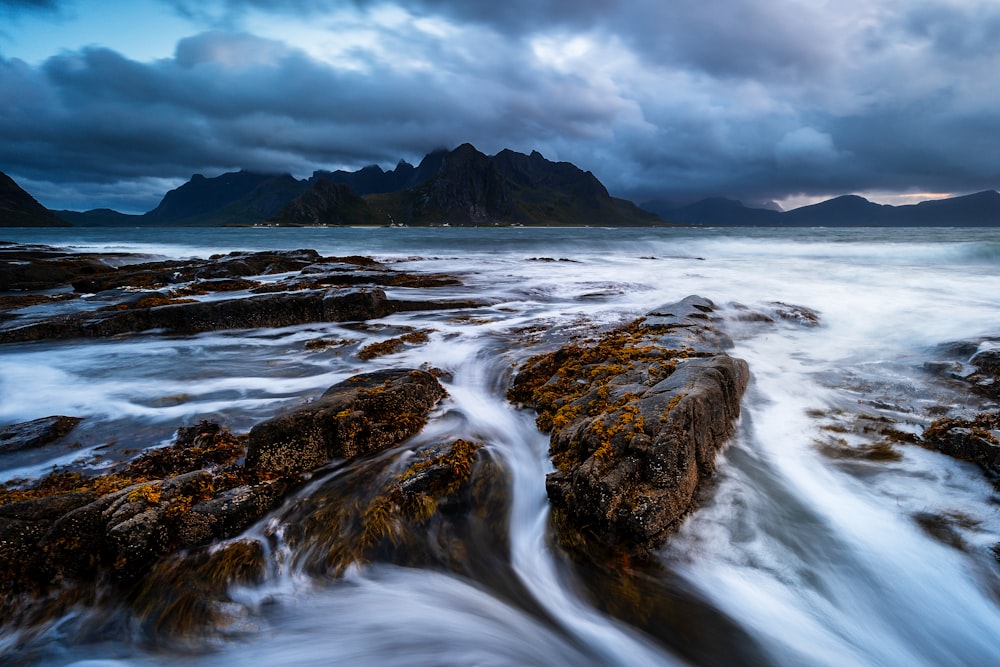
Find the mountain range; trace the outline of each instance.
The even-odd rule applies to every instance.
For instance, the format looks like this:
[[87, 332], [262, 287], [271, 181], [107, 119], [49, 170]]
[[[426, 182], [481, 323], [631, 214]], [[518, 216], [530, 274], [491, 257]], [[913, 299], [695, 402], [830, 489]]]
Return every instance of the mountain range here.
[[327, 225], [523, 225], [527, 226], [583, 224], [617, 226], [638, 226], [659, 223], [659, 217], [625, 200], [612, 197], [594, 175], [567, 162], [551, 162], [535, 151], [528, 155], [506, 150], [489, 157], [466, 143], [452, 150], [436, 150], [426, 155], [417, 167], [401, 160], [393, 170], [385, 171], [375, 164], [356, 171], [316, 171], [309, 179], [299, 180], [287, 174], [263, 174], [244, 171], [226, 173], [210, 179], [197, 174], [183, 185], [165, 194], [158, 206], [143, 215], [127, 215], [103, 208], [84, 212], [56, 211], [59, 217], [77, 226], [201, 226], [266, 224], [292, 226]]
[[651, 201], [643, 203], [643, 207], [676, 224], [707, 226], [778, 226], [801, 227], [836, 226], [907, 227], [985, 227], [1000, 226], [1000, 192], [989, 190], [973, 194], [898, 206], [875, 203], [856, 195], [847, 195], [786, 211], [744, 206], [740, 201], [723, 198], [707, 198], [689, 205], [677, 207], [664, 202]]
[[551, 162], [536, 151], [526, 155], [506, 149], [490, 157], [466, 143], [452, 150], [439, 149], [427, 154], [416, 167], [402, 160], [388, 172], [375, 164], [356, 171], [315, 171], [309, 179], [297, 179], [288, 174], [269, 174], [240, 171], [209, 178], [196, 173], [188, 182], [166, 193], [155, 208], [142, 215], [125, 214], [109, 209], [49, 211], [0, 171], [0, 227], [29, 226], [107, 226], [336, 225], [530, 225], [636, 226], [672, 224], [710, 226], [1000, 226], [1000, 194], [993, 191], [902, 206], [881, 205], [852, 194], [787, 211], [749, 207], [734, 199], [710, 198], [680, 207], [663, 201], [647, 201], [640, 206], [612, 196], [594, 175], [567, 162]]

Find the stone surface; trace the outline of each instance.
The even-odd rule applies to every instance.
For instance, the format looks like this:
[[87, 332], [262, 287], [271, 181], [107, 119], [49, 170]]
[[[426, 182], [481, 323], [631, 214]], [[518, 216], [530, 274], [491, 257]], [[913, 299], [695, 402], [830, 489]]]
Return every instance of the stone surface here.
[[374, 372], [355, 376], [330, 388], [317, 400], [291, 412], [260, 423], [250, 430], [246, 467], [257, 475], [288, 475], [310, 470], [338, 458], [349, 458], [382, 450], [416, 433], [426, 422], [428, 413], [446, 393], [433, 375], [424, 371], [404, 369]]
[[747, 364], [723, 352], [732, 342], [716, 328], [713, 303], [697, 296], [655, 309], [646, 318], [606, 335], [590, 346], [568, 346], [529, 361], [514, 380], [510, 399], [537, 407], [539, 428], [551, 432], [550, 453], [557, 470], [549, 475], [546, 485], [560, 541], [571, 550], [592, 555], [595, 550], [645, 557], [665, 540], [694, 506], [699, 485], [714, 471], [715, 455], [732, 433], [749, 376]]
[[56, 415], [15, 424], [0, 428], [0, 453], [40, 447], [55, 441], [67, 434], [80, 422], [82, 418]]

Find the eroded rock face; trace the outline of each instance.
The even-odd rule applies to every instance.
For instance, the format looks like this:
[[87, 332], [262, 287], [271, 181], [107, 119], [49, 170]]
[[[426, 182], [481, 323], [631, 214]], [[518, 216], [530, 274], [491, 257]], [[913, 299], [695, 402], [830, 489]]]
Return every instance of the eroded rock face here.
[[299, 409], [258, 424], [250, 431], [246, 467], [257, 475], [280, 475], [295, 474], [316, 468], [336, 458], [350, 458], [382, 450], [416, 433], [426, 422], [428, 413], [446, 393], [433, 375], [425, 371], [404, 369], [381, 371], [355, 376], [328, 389], [321, 398]]
[[589, 346], [568, 346], [530, 360], [515, 379], [509, 395], [512, 400], [534, 406], [539, 411], [538, 426], [551, 433], [550, 453], [557, 470], [549, 475], [546, 483], [560, 541], [572, 550], [592, 552], [594, 548], [643, 557], [662, 543], [694, 506], [700, 483], [714, 471], [715, 454], [732, 433], [749, 376], [747, 364], [723, 352], [732, 342], [714, 326], [712, 302], [697, 296], [653, 310], [649, 316], [611, 333]]

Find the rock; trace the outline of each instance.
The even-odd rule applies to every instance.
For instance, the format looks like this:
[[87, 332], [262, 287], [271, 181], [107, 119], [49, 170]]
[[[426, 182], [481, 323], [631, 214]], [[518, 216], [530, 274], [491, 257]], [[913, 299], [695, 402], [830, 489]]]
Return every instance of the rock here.
[[155, 329], [174, 334], [188, 334], [227, 329], [289, 326], [311, 322], [363, 320], [382, 317], [395, 312], [395, 307], [380, 288], [362, 289], [333, 289], [305, 292], [268, 294], [249, 297], [199, 302], [177, 303], [152, 307], [79, 314], [49, 319], [19, 327], [15, 326], [0, 330], [0, 343], [81, 337], [106, 337]]
[[969, 362], [975, 369], [971, 374], [967, 375], [964, 379], [972, 383], [977, 391], [991, 398], [1000, 399], [1000, 349], [989, 349], [980, 351], [973, 355]]
[[602, 550], [643, 558], [661, 544], [694, 506], [699, 485], [714, 471], [716, 453], [730, 436], [749, 377], [748, 364], [721, 351], [732, 344], [714, 325], [714, 304], [697, 296], [653, 310], [645, 319], [608, 334], [591, 346], [570, 346], [529, 360], [515, 379], [509, 395], [511, 400], [537, 407], [539, 429], [551, 431], [550, 454], [557, 470], [549, 475], [546, 485], [560, 541], [572, 551], [589, 555]]
[[74, 428], [81, 420], [81, 418], [64, 416], [50, 416], [8, 426], [0, 429], [0, 453], [15, 451], [43, 446], [61, 438]]
[[350, 458], [379, 451], [397, 444], [419, 431], [426, 422], [428, 413], [445, 394], [444, 389], [430, 373], [418, 370], [389, 370], [358, 375], [331, 387], [317, 400], [299, 409], [258, 424], [249, 433], [246, 468], [259, 476], [295, 474], [311, 470], [338, 458]]
[[971, 420], [952, 418], [937, 419], [922, 433], [921, 444], [953, 457], [972, 462], [993, 473], [1000, 474], [1000, 412], [980, 413]]

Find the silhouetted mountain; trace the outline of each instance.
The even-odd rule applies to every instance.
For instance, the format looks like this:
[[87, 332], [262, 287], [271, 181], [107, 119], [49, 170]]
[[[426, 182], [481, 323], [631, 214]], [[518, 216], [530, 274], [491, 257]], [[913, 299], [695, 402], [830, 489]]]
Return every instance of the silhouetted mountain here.
[[269, 220], [274, 224], [294, 226], [303, 225], [372, 225], [378, 223], [368, 204], [347, 185], [342, 183], [335, 183], [323, 177], [316, 181], [311, 189], [287, 204]]
[[0, 171], [0, 227], [42, 227], [69, 226], [69, 223], [61, 219], [53, 212], [46, 208], [25, 191], [12, 179], [4, 173]]
[[313, 185], [322, 178], [331, 182], [348, 185], [354, 193], [360, 196], [392, 192], [418, 186], [433, 177], [440, 171], [443, 158], [449, 152], [443, 148], [427, 154], [416, 168], [404, 160], [400, 160], [395, 169], [385, 172], [377, 165], [372, 165], [355, 172], [340, 171], [315, 171], [309, 182]]
[[1000, 193], [991, 190], [963, 196], [938, 200], [930, 200], [912, 205], [901, 206], [896, 208], [898, 219], [916, 226], [1000, 226]]
[[443, 155], [438, 173], [423, 184], [404, 190], [365, 197], [379, 220], [400, 224], [417, 225], [447, 224], [452, 225], [608, 225], [612, 226], [645, 225], [659, 222], [656, 215], [640, 209], [630, 202], [610, 197], [606, 189], [593, 175], [566, 162], [550, 162], [537, 152], [527, 156], [507, 149], [490, 158], [469, 144], [464, 144]]
[[115, 227], [134, 226], [147, 224], [148, 220], [142, 215], [125, 214], [112, 209], [100, 208], [82, 212], [66, 210], [61, 210], [56, 212], [59, 216], [74, 226], [89, 227]]
[[158, 206], [144, 216], [146, 224], [206, 225], [251, 224], [263, 221], [273, 215], [292, 199], [300, 195], [309, 188], [308, 182], [298, 180], [287, 174], [262, 174], [244, 171], [226, 173], [210, 179], [198, 174], [194, 175], [190, 181], [166, 194]]
[[844, 195], [833, 199], [791, 210], [780, 214], [780, 224], [795, 226], [876, 226], [891, 224], [892, 206], [877, 204], [857, 195]]
[[945, 227], [1000, 226], [1000, 194], [995, 191], [984, 191], [976, 194], [899, 206], [877, 204], [857, 195], [847, 195], [787, 211], [747, 207], [738, 201], [719, 198], [710, 198], [685, 206], [673, 208], [656, 206], [657, 202], [650, 202], [652, 209], [666, 220], [682, 224], [714, 226], [829, 226], [833, 227], [856, 226], [940, 226]]
[[777, 211], [769, 209], [745, 207], [740, 201], [718, 197], [701, 200], [689, 205], [673, 208], [662, 207], [653, 202], [654, 207], [643, 205], [671, 222], [683, 224], [711, 226], [739, 226], [757, 225], [764, 226], [782, 224], [778, 221], [781, 214]]
[[226, 173], [213, 178], [207, 178], [200, 174], [193, 175], [189, 181], [177, 188], [166, 193], [158, 206], [145, 215], [152, 220], [177, 220], [199, 216], [215, 211], [248, 195], [256, 187], [275, 175], [239, 171]]

